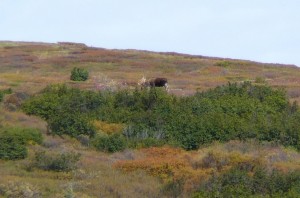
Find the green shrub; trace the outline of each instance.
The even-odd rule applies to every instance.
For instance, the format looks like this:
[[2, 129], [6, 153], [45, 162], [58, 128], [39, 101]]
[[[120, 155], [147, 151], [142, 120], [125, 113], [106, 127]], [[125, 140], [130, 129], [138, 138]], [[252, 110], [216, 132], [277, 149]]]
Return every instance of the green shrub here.
[[72, 137], [76, 137], [79, 135], [86, 135], [93, 136], [94, 132], [94, 128], [92, 124], [90, 122], [88, 117], [83, 114], [77, 113], [71, 114], [67, 112], [62, 111], [58, 111], [57, 114], [52, 116], [48, 121], [48, 125], [51, 129], [52, 133], [58, 135], [64, 135], [64, 134], [68, 135]]
[[71, 76], [70, 79], [74, 81], [86, 81], [88, 79], [89, 73], [86, 69], [80, 68], [74, 67], [76, 68], [73, 68], [71, 72]]
[[28, 128], [11, 127], [9, 128], [4, 128], [0, 129], [0, 159], [13, 160], [26, 158], [27, 154], [27, 151], [26, 144], [30, 144], [35, 143], [41, 144], [43, 140], [43, 139], [42, 135], [40, 131], [36, 129]]
[[5, 94], [11, 94], [12, 93], [12, 89], [10, 88], [4, 90], [0, 90], [0, 101], [1, 103]]
[[32, 128], [11, 127], [10, 127], [5, 127], [7, 128], [0, 129], [0, 134], [4, 134], [17, 138], [21, 142], [24, 144], [31, 144], [33, 143], [42, 144], [43, 140], [43, 138], [42, 134], [38, 129]]
[[77, 162], [78, 162], [80, 158], [80, 154], [71, 152], [68, 152], [57, 154], [48, 153], [47, 155], [45, 151], [40, 151], [35, 153], [35, 156], [34, 167], [36, 167], [43, 170], [48, 170], [52, 171], [65, 172], [71, 171], [77, 168]]
[[0, 133], [0, 159], [9, 160], [13, 160], [22, 159], [26, 158], [28, 153], [27, 150], [25, 143], [24, 145], [24, 140], [20, 139], [20, 137], [9, 134]]
[[97, 150], [107, 152], [115, 152], [124, 150], [126, 147], [126, 141], [124, 137], [122, 135], [118, 134], [114, 134], [110, 135], [99, 135], [95, 137], [92, 141], [92, 144]]
[[51, 133], [54, 134], [61, 135], [66, 134], [71, 136], [76, 137], [81, 134], [86, 135], [92, 136], [95, 131], [91, 123], [95, 116], [93, 116], [94, 111], [96, 111], [102, 102], [101, 95], [90, 91], [82, 91], [78, 89], [69, 88], [64, 85], [52, 85], [45, 88], [42, 93], [36, 96], [25, 101], [22, 106], [22, 110], [29, 115], [35, 115], [39, 116], [45, 120], [48, 124]]

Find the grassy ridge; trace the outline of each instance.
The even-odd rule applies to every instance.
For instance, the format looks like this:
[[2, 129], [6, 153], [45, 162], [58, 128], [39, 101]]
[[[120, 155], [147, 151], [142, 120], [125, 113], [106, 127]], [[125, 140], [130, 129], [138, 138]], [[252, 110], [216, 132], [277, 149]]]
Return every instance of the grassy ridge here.
[[266, 64], [247, 61], [215, 58], [185, 55], [173, 53], [156, 53], [143, 51], [127, 50], [109, 50], [98, 48], [93, 48], [77, 44], [65, 43], [55, 44], [33, 43], [17, 43], [13, 42], [0, 44], [0, 52], [3, 58], [0, 59], [0, 71], [1, 87], [13, 87], [17, 90], [33, 93], [52, 83], [58, 83], [62, 82], [72, 84], [69, 79], [71, 71], [73, 67], [81, 67], [87, 69], [90, 73], [91, 78], [85, 83], [76, 83], [75, 86], [92, 89], [97, 89], [99, 84], [113, 83], [122, 85], [125, 83], [128, 85], [136, 84], [140, 78], [144, 75], [148, 78], [160, 76], [164, 76], [168, 78], [172, 93], [179, 95], [186, 95], [193, 93], [197, 90], [205, 90], [228, 82], [250, 81], [254, 81], [258, 78], [262, 79], [272, 86], [286, 87], [293, 100], [298, 100], [300, 96], [299, 86], [300, 78], [300, 71], [297, 67], [288, 65]]

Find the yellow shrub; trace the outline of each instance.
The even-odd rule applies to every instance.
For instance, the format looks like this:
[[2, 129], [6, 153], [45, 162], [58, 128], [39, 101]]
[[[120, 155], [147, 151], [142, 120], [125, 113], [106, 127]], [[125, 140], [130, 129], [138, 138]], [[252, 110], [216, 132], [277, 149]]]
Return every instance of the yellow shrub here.
[[93, 123], [93, 124], [97, 131], [102, 132], [108, 134], [121, 133], [123, 130], [125, 126], [124, 124], [114, 123], [109, 123], [104, 121], [96, 120]]

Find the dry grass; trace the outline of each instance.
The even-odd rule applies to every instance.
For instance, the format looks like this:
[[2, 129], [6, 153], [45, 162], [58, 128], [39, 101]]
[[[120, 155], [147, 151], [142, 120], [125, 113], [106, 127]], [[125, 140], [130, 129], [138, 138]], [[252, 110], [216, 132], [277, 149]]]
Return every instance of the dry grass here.
[[[25, 193], [26, 190], [33, 191], [43, 197], [65, 197], [71, 194], [76, 197], [162, 197], [161, 192], [161, 183], [158, 179], [148, 175], [141, 171], [128, 174], [116, 170], [111, 167], [113, 162], [118, 154], [110, 155], [94, 151], [80, 145], [78, 141], [67, 137], [62, 139], [57, 137], [45, 136], [46, 140], [44, 144], [52, 143], [52, 147], [47, 147], [48, 151], [54, 154], [69, 151], [79, 152], [82, 155], [78, 164], [78, 169], [70, 172], [58, 172], [41, 170], [33, 167], [34, 157], [34, 152], [41, 150], [41, 146], [31, 146], [29, 150], [29, 157], [23, 160], [15, 161], [0, 161], [0, 193], [2, 188], [7, 194], [14, 190], [14, 193]], [[126, 156], [126, 153], [119, 153], [122, 157]], [[18, 197], [17, 194], [13, 194], [13, 196]]]

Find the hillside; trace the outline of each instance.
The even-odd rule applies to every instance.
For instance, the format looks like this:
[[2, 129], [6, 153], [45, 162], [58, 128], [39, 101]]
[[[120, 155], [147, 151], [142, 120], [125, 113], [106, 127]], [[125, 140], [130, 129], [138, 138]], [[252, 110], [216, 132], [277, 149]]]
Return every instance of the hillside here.
[[293, 100], [300, 100], [300, 69], [293, 65], [266, 64], [249, 61], [217, 58], [200, 56], [196, 56], [174, 53], [160, 53], [132, 50], [110, 50], [99, 48], [88, 47], [84, 44], [68, 43], [49, 44], [45, 43], [5, 42], [0, 42], [0, 51], [1, 57], [0, 61], [1, 69], [0, 77], [1, 81], [0, 88], [11, 87], [17, 90], [33, 93], [51, 83], [59, 83], [64, 82], [72, 84], [69, 79], [70, 72], [73, 67], [84, 67], [90, 71], [91, 77], [88, 82], [81, 84], [76, 84], [76, 86], [92, 89], [96, 89], [98, 84], [107, 82], [112, 80], [116, 83], [134, 85], [141, 79], [143, 75], [149, 78], [163, 76], [167, 78], [172, 92], [179, 95], [186, 95], [193, 93], [197, 90], [206, 90], [229, 82], [253, 81], [258, 80], [259, 82], [264, 81], [270, 85], [276, 87], [285, 87]]
[[[300, 69], [294, 65], [266, 64], [250, 61], [172, 53], [163, 53], [134, 50], [113, 50], [89, 47], [84, 44], [72, 43], [37, 43], [1, 41], [0, 47], [0, 197], [231, 197], [298, 197], [300, 193], [300, 111], [298, 105], [293, 101], [300, 102]], [[136, 88], [139, 81], [144, 76], [148, 79], [163, 77], [168, 79], [169, 91], [160, 88], [140, 90]], [[88, 81], [76, 82], [69, 79], [73, 67], [83, 68], [89, 71]]]

